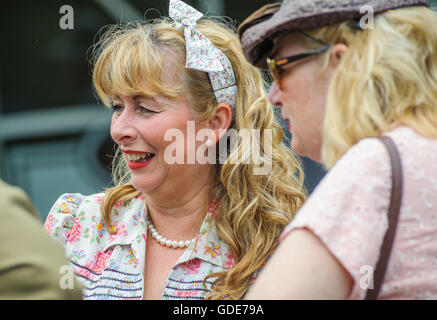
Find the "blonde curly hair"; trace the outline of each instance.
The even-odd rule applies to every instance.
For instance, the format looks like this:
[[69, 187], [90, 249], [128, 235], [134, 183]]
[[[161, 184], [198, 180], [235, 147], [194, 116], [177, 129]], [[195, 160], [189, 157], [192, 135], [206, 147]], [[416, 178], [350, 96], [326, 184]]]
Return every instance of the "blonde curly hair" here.
[[[303, 187], [303, 172], [299, 161], [282, 142], [283, 132], [274, 115], [273, 107], [269, 104], [265, 94], [265, 83], [259, 70], [249, 64], [244, 57], [235, 30], [218, 20], [203, 19], [198, 21], [197, 29], [228, 57], [235, 73], [238, 90], [238, 95], [230, 129], [259, 129], [261, 133], [260, 142], [261, 150], [265, 152], [267, 141], [263, 133], [267, 128], [273, 132], [271, 159], [261, 159], [270, 162], [271, 169], [267, 175], [252, 175], [253, 170], [257, 165], [249, 156], [252, 152], [251, 146], [239, 140], [234, 149], [229, 151], [225, 162], [217, 165], [215, 181], [210, 190], [210, 200], [221, 198], [218, 214], [214, 215], [214, 221], [220, 238], [230, 246], [235, 262], [234, 268], [206, 276], [215, 279], [207, 298], [241, 299], [250, 286], [254, 273], [261, 268], [278, 245], [280, 233], [303, 203], [306, 196]], [[146, 78], [154, 93], [170, 97], [185, 97], [191, 104], [196, 119], [209, 119], [214, 113], [217, 103], [207, 73], [185, 68], [185, 35], [173, 26], [171, 19], [161, 18], [151, 22], [131, 23], [123, 26], [117, 25], [109, 28], [93, 48], [93, 81], [96, 92], [106, 106], [111, 106], [111, 93], [115, 91], [126, 95], [142, 93], [141, 80]], [[129, 200], [140, 196], [141, 192], [135, 189], [130, 181], [130, 172], [118, 149], [113, 168], [114, 187], [106, 189], [106, 194], [101, 209], [107, 229], [111, 230], [111, 212], [116, 202]], [[164, 62], [170, 58], [172, 65], [183, 71], [178, 86], [166, 87], [161, 80]]]
[[[313, 36], [331, 44], [342, 43], [347, 45], [348, 49], [341, 59], [330, 84], [323, 127], [322, 162], [328, 167], [332, 167], [352, 145], [365, 138], [378, 136], [385, 131], [389, 131], [392, 124], [396, 123], [408, 126], [424, 136], [430, 138], [437, 138], [437, 14], [428, 8], [419, 6], [392, 10], [376, 15], [373, 28], [358, 30], [350, 28], [352, 21], [348, 21], [306, 32]], [[320, 57], [322, 68], [328, 64], [329, 51]]]

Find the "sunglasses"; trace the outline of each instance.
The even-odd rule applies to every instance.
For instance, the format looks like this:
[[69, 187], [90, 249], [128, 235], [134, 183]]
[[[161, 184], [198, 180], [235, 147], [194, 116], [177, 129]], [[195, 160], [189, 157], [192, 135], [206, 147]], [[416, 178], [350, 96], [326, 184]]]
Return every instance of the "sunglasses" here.
[[309, 57], [317, 55], [327, 51], [331, 46], [331, 45], [302, 32], [303, 35], [319, 43], [324, 44], [324, 47], [309, 52], [292, 55], [291, 56], [274, 59], [275, 58], [267, 58], [267, 64], [269, 71], [272, 76], [273, 80], [277, 83], [279, 87], [284, 73], [284, 67], [289, 64], [303, 59]]

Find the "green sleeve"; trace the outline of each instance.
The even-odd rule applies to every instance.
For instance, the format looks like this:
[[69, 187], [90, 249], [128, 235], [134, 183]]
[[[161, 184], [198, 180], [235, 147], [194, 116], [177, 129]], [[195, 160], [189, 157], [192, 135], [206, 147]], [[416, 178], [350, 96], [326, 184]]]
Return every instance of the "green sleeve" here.
[[0, 299], [82, 299], [82, 285], [74, 278], [70, 288], [62, 289], [65, 285], [65, 270], [68, 265], [62, 246], [56, 241], [50, 238], [44, 231], [35, 209], [28, 198], [22, 190], [8, 185], [0, 180]]

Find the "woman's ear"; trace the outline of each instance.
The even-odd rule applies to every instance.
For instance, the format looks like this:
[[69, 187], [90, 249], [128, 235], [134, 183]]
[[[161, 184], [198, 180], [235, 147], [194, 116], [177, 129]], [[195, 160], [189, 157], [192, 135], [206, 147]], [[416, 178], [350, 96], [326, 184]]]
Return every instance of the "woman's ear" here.
[[216, 134], [217, 139], [216, 142], [222, 137], [229, 128], [232, 121], [232, 109], [230, 105], [224, 102], [220, 102], [217, 106], [215, 111], [212, 117], [208, 122], [208, 126], [210, 130], [213, 130]]
[[336, 68], [340, 62], [343, 56], [346, 52], [348, 50], [348, 46], [344, 44], [340, 43], [338, 43], [333, 46], [330, 53], [330, 65], [334, 68]]

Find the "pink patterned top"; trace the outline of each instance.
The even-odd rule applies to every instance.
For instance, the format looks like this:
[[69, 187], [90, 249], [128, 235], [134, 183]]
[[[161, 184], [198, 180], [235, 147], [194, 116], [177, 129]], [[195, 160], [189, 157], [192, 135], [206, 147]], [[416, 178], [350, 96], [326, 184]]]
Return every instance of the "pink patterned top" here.
[[[108, 232], [100, 214], [100, 203], [104, 193], [87, 196], [76, 194], [64, 194], [56, 201], [47, 218], [44, 227], [48, 234], [59, 241], [65, 248], [66, 256], [69, 260], [78, 278], [85, 286], [83, 294], [83, 299], [141, 299], [143, 294], [144, 276], [144, 264], [146, 251], [147, 229], [143, 197], [120, 203], [115, 206], [113, 213], [113, 224], [117, 234], [112, 235]], [[203, 282], [206, 275], [233, 267], [234, 260], [228, 245], [219, 239], [212, 219], [214, 214], [216, 202], [212, 202], [201, 228], [200, 232], [195, 244], [186, 249], [171, 271], [165, 286], [162, 299], [204, 299], [214, 279], [208, 279], [205, 286]]]
[[[315, 234], [338, 260], [355, 280], [350, 299], [363, 299], [373, 272], [377, 262], [384, 235], [388, 226], [387, 217], [391, 187], [391, 167], [388, 153], [380, 141], [372, 138], [362, 140], [354, 146], [338, 161], [321, 182], [292, 222], [286, 228], [281, 237], [282, 241], [294, 228], [307, 228]], [[404, 188], [399, 220], [390, 260], [378, 299], [437, 299], [437, 139], [426, 139], [408, 127], [401, 126], [386, 134], [394, 140], [400, 153], [403, 167]]]

